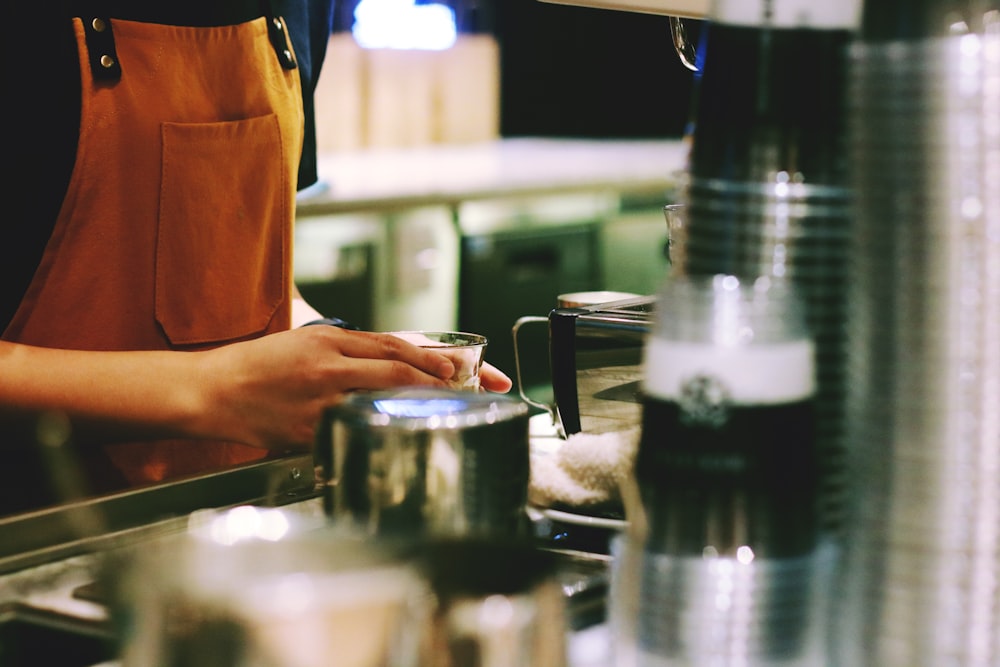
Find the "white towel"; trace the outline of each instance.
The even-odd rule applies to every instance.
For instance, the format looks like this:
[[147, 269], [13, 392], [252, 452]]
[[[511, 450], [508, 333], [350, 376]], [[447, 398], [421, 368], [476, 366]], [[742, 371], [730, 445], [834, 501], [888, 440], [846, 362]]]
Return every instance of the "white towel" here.
[[569, 436], [554, 452], [532, 456], [529, 486], [529, 501], [539, 507], [560, 507], [584, 510], [605, 509], [609, 507], [621, 507], [620, 481], [631, 472], [638, 444], [639, 428], [629, 430], [598, 434], [578, 433]]

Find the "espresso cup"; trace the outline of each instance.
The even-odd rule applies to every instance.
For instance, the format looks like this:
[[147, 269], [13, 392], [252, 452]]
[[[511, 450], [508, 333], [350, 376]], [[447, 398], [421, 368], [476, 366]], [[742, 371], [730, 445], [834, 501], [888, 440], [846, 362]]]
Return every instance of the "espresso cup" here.
[[394, 331], [390, 334], [420, 347], [440, 351], [452, 361], [455, 367], [454, 373], [448, 382], [448, 388], [472, 391], [481, 391], [480, 370], [484, 360], [488, 340], [484, 335], [453, 331]]

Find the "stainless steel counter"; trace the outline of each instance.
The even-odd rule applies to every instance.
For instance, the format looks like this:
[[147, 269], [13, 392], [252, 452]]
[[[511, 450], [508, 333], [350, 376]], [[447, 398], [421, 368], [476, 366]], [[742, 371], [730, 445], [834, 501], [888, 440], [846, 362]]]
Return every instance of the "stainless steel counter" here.
[[[108, 564], [128, 555], [131, 549], [141, 548], [143, 540], [154, 540], [159, 536], [183, 531], [188, 525], [189, 515], [176, 517], [149, 527], [140, 534], [137, 530], [126, 535], [106, 536], [89, 542], [90, 551], [0, 575], [0, 661], [7, 667], [19, 667], [23, 664], [41, 664], [34, 662], [4, 662], [3, 623], [21, 616], [20, 621], [40, 624], [43, 630], [52, 633], [53, 641], [91, 641], [90, 646], [104, 646], [105, 655], [98, 662], [87, 662], [85, 656], [75, 656], [72, 664], [88, 667], [117, 667], [120, 663], [112, 649], [114, 628], [106, 605], [82, 592], [108, 577]], [[607, 624], [599, 622], [572, 629], [567, 634], [567, 667], [603, 667], [609, 663], [610, 636]], [[311, 498], [283, 506], [283, 510], [301, 517], [300, 526], [312, 521], [320, 526], [325, 519], [320, 498]], [[572, 606], [572, 593], [567, 591], [567, 599]], [[564, 589], [573, 587], [567, 578]], [[53, 648], [61, 657], [64, 649]]]
[[[0, 663], [7, 667], [38, 663], [6, 660], [4, 641], [24, 642], [22, 626], [51, 639], [46, 644], [61, 657], [68, 649], [58, 647], [60, 642], [89, 642], [88, 649], [109, 651], [100, 662], [87, 662], [83, 653], [70, 664], [85, 667], [114, 667], [117, 663], [110, 648], [114, 630], [99, 582], [106, 581], [110, 567], [159, 539], [186, 531], [200, 510], [222, 508], [239, 504], [279, 505], [300, 520], [298, 525], [321, 525], [326, 521], [320, 497], [315, 496], [311, 456], [249, 466], [241, 469], [2, 520], [0, 528]], [[591, 620], [567, 634], [568, 667], [595, 667], [606, 664], [608, 633], [604, 624]], [[593, 620], [596, 606], [603, 606], [604, 581], [588, 589], [599, 560], [580, 559], [583, 567], [568, 572], [563, 584], [570, 615], [574, 615], [574, 604], [582, 604], [581, 611]]]
[[133, 542], [179, 528], [191, 512], [205, 508], [216, 508], [248, 503], [274, 505], [285, 505], [313, 495], [315, 484], [315, 467], [311, 453], [271, 460], [169, 483], [77, 501], [35, 511], [0, 517], [0, 575], [45, 563], [49, 563]]

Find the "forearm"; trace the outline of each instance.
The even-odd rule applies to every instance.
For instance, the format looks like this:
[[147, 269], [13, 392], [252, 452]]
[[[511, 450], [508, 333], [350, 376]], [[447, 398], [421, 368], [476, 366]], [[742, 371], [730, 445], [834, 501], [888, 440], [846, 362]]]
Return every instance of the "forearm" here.
[[85, 430], [97, 430], [120, 437], [173, 437], [206, 435], [201, 416], [204, 411], [199, 389], [204, 381], [198, 354], [174, 352], [94, 352], [50, 349], [0, 342], [0, 412], [9, 419], [15, 417], [29, 417], [47, 412], [59, 412]]
[[422, 385], [440, 386], [454, 373], [454, 364], [439, 352], [414, 346], [392, 335], [353, 331], [331, 326], [308, 326], [198, 352], [150, 351], [118, 352], [88, 352], [48, 349], [0, 342], [0, 415], [35, 416], [51, 410], [69, 416], [76, 436], [111, 436], [117, 439], [189, 438], [237, 442], [270, 449], [311, 446], [324, 411], [355, 390]]

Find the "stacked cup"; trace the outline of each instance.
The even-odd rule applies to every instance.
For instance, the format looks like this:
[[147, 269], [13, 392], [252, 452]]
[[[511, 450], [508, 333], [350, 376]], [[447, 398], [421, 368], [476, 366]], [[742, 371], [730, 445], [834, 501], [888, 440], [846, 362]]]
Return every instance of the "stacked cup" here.
[[984, 666], [1000, 664], [1000, 223], [1000, 8], [995, 1], [991, 12], [942, 15], [941, 29], [918, 39], [862, 39], [851, 51], [853, 73], [850, 93], [857, 186], [857, 236], [851, 252], [850, 342], [849, 455], [857, 482], [842, 614], [843, 664]]
[[839, 549], [823, 535], [820, 508], [820, 465], [815, 434], [815, 353], [795, 291], [785, 283], [764, 278], [746, 283], [729, 274], [703, 278], [674, 278], [660, 290], [654, 328], [645, 348], [641, 434], [635, 468], [639, 507], [626, 507], [630, 528], [614, 543], [610, 615], [617, 665], [760, 665], [825, 666], [828, 597]]
[[696, 102], [692, 148], [687, 183], [683, 196], [685, 221], [671, 240], [674, 272], [689, 275], [730, 274], [752, 279], [761, 275], [792, 282], [802, 297], [810, 330], [816, 344], [818, 443], [823, 469], [824, 521], [832, 533], [841, 530], [847, 483], [844, 476], [843, 425], [846, 396], [845, 357], [846, 290], [851, 230], [851, 195], [847, 165], [845, 108], [847, 51], [857, 21], [854, 2], [823, 3], [798, 0], [718, 2], [698, 56], [702, 66]]
[[832, 531], [841, 529], [847, 482], [843, 475], [844, 459], [841, 443], [847, 387], [845, 330], [850, 237], [850, 198], [848, 188], [798, 182], [788, 172], [777, 172], [772, 182], [755, 184], [723, 182], [693, 177], [689, 184], [687, 217], [683, 238], [684, 272], [696, 275], [724, 272], [751, 277], [760, 275], [789, 280], [796, 285], [806, 304], [808, 321], [817, 349], [817, 424], [820, 453], [824, 457], [825, 513]]

